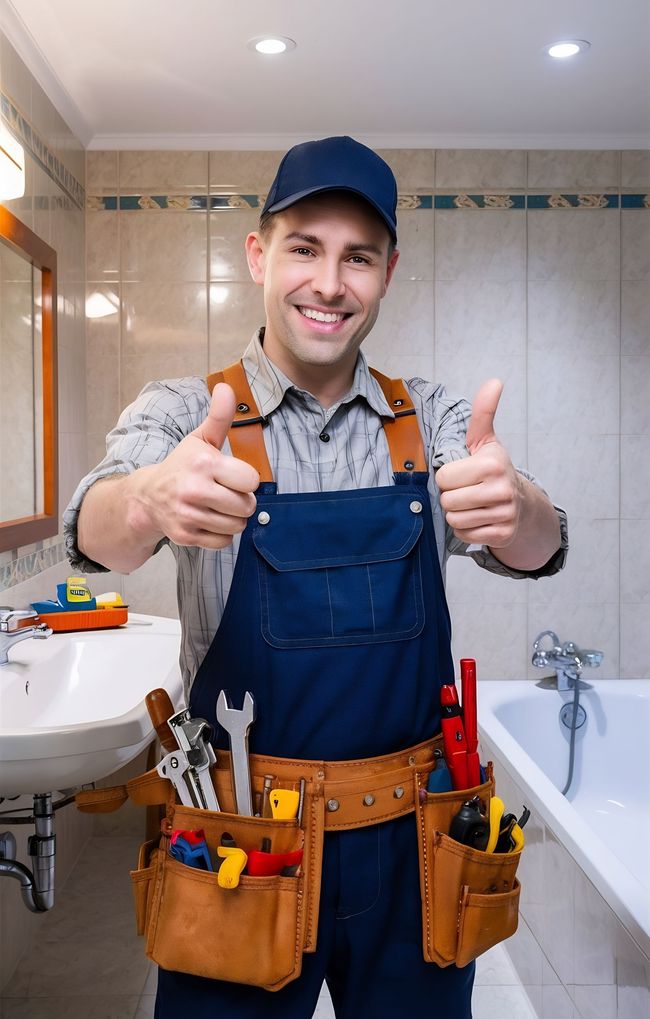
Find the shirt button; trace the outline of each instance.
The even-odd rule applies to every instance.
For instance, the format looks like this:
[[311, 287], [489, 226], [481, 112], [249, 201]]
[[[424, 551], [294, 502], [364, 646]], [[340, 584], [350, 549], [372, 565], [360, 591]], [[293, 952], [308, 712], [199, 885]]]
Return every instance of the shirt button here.
[[326, 443], [330, 441], [330, 435], [326, 432], [324, 431], [320, 433], [319, 438], [322, 442]]

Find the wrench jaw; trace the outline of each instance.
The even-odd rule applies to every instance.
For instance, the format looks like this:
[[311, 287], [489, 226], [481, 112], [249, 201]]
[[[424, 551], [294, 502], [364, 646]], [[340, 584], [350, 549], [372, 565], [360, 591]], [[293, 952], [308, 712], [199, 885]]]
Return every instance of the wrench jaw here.
[[256, 717], [256, 703], [250, 691], [246, 691], [241, 709], [234, 709], [226, 691], [222, 690], [219, 695], [216, 706], [216, 715], [218, 723], [228, 733], [231, 752], [231, 771], [237, 812], [242, 815], [253, 816], [253, 808], [249, 761], [249, 730]]
[[168, 720], [168, 724], [179, 746], [179, 751], [173, 751], [164, 758], [157, 767], [158, 773], [172, 782], [183, 804], [214, 811], [220, 810], [215, 790], [210, 775], [210, 767], [216, 763], [216, 755], [210, 741], [214, 728], [205, 720], [199, 718], [193, 719], [187, 709], [174, 715]]

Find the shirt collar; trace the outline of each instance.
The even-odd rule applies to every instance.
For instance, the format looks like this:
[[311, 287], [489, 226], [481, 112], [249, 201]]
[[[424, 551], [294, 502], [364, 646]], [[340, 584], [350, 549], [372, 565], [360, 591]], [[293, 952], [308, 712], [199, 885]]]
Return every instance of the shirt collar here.
[[[266, 355], [262, 347], [263, 327], [256, 331], [244, 353], [242, 358], [252, 392], [262, 416], [266, 417], [280, 406], [288, 390], [298, 393], [302, 392]], [[370, 372], [364, 355], [359, 350], [352, 386], [349, 391], [338, 403], [351, 403], [356, 397], [362, 397], [379, 416], [394, 418], [394, 413], [385, 398], [381, 388]]]

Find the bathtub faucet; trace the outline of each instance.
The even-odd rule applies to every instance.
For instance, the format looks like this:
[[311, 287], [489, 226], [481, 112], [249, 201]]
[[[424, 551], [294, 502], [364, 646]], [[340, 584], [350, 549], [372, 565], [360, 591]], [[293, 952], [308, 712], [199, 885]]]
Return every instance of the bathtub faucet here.
[[[551, 668], [555, 670], [557, 677], [557, 691], [566, 691], [572, 689], [575, 681], [579, 680], [582, 669], [586, 667], [597, 668], [601, 663], [605, 654], [601, 651], [582, 649], [570, 640], [561, 645], [559, 638], [553, 630], [546, 630], [539, 634], [533, 645], [532, 664], [540, 668]], [[542, 643], [548, 637], [552, 643], [551, 647], [542, 648]]]

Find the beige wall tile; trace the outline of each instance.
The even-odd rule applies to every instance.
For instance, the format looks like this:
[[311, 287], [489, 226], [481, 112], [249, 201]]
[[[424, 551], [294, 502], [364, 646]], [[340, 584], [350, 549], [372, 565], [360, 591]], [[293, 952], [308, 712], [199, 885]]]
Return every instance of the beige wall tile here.
[[616, 435], [619, 431], [619, 394], [620, 360], [617, 356], [599, 355], [590, 358], [586, 355], [556, 354], [551, 358], [542, 351], [530, 351], [528, 358], [528, 424], [530, 432], [558, 436], [558, 443], [572, 441], [576, 435]]
[[209, 328], [209, 352], [208, 359], [209, 371], [214, 371], [227, 366], [241, 357], [253, 334], [264, 322], [265, 318], [262, 288], [251, 283], [214, 283], [210, 285]]
[[621, 215], [621, 279], [626, 280], [650, 280], [650, 217], [642, 211], [622, 210]]
[[115, 212], [86, 212], [86, 272], [87, 280], [105, 283], [110, 280], [118, 281], [120, 272], [119, 229], [119, 214]]
[[118, 191], [118, 151], [112, 151], [88, 150], [86, 154], [86, 190], [88, 195], [98, 195], [109, 194], [116, 195]]
[[[526, 652], [525, 636], [526, 630], [526, 604], [502, 603], [492, 601], [479, 612], [475, 604], [456, 603], [453, 607], [453, 630], [452, 653], [455, 662], [462, 657], [474, 657], [479, 664], [482, 679], [521, 679], [522, 667]], [[508, 584], [509, 580], [503, 579], [503, 587]]]
[[650, 354], [650, 289], [646, 281], [623, 281], [621, 285], [621, 353], [626, 354]]
[[192, 358], [207, 356], [208, 319], [207, 306], [207, 283], [172, 283], [124, 283], [122, 289], [122, 354], [156, 358], [165, 355], [186, 355]]
[[208, 153], [200, 151], [122, 151], [119, 155], [119, 191], [121, 195], [136, 194], [201, 194], [207, 192], [208, 176]]
[[466, 190], [487, 188], [499, 190], [510, 189], [523, 189], [526, 185], [526, 152], [522, 150], [485, 150], [450, 149], [435, 151], [435, 188], [448, 190], [455, 189]]
[[620, 677], [626, 679], [650, 679], [650, 605], [645, 602], [637, 604], [622, 603], [620, 609], [620, 636], [621, 658]]
[[645, 354], [640, 356], [622, 356], [621, 361], [621, 422], [620, 427], [622, 435], [650, 435], [650, 401], [647, 397], [650, 393], [650, 356]]
[[620, 291], [618, 281], [553, 280], [549, 281], [531, 281], [528, 286], [528, 349], [549, 355], [557, 353], [578, 353], [590, 356], [597, 354], [618, 354], [620, 346]]
[[210, 241], [210, 279], [215, 281], [226, 280], [242, 282], [248, 282], [251, 278], [245, 254], [245, 240], [249, 232], [257, 231], [259, 223], [259, 211], [238, 211], [211, 212], [209, 219]]
[[436, 357], [460, 351], [470, 359], [476, 354], [487, 353], [501, 357], [507, 355], [524, 355], [526, 348], [526, 290], [524, 281], [507, 282], [460, 279], [456, 281], [438, 281], [435, 285], [435, 319]]
[[619, 258], [619, 241], [620, 219], [618, 210], [560, 209], [561, 210], [529, 211], [528, 216], [528, 280], [618, 280], [620, 275]]
[[449, 393], [455, 396], [462, 396], [471, 401], [483, 382], [494, 377], [503, 380], [504, 386], [495, 421], [495, 428], [498, 433], [526, 434], [526, 358], [522, 355], [501, 354], [475, 345], [470, 348], [461, 345], [456, 351], [440, 353], [436, 350], [435, 361], [435, 378], [446, 385]]
[[393, 281], [381, 303], [378, 320], [363, 345], [364, 353], [370, 363], [379, 370], [389, 375], [401, 374], [404, 369], [399, 366], [403, 363], [402, 354], [411, 358], [426, 358], [431, 368], [424, 377], [431, 378], [433, 369], [433, 288], [430, 282], [409, 282]]
[[102, 356], [96, 355], [88, 359], [86, 375], [87, 413], [87, 426], [89, 431], [105, 434], [114, 427], [121, 411], [119, 385], [119, 361], [113, 356]]
[[650, 150], [628, 150], [621, 153], [622, 164], [621, 169], [621, 184], [623, 189], [640, 189], [644, 191], [650, 188]]
[[454, 280], [472, 278], [503, 281], [522, 280], [526, 279], [525, 242], [526, 220], [523, 211], [479, 210], [438, 210], [435, 214], [435, 280]]
[[398, 213], [398, 221], [397, 225], [399, 257], [393, 279], [398, 280], [433, 280], [434, 232], [434, 210], [405, 210]]
[[396, 179], [399, 193], [417, 192], [421, 190], [429, 193], [434, 185], [434, 151], [429, 149], [389, 149], [387, 150], [377, 150], [379, 155], [386, 161], [393, 171]]
[[553, 500], [568, 512], [570, 523], [570, 538], [572, 538], [572, 523], [575, 517], [597, 517], [610, 520], [617, 520], [619, 515], [619, 435], [573, 435], [570, 441], [559, 440], [557, 435], [533, 432], [528, 437], [529, 463], [530, 470], [552, 496]]
[[123, 281], [142, 282], [205, 281], [207, 269], [207, 214], [178, 212], [134, 211], [120, 213], [121, 271]]
[[114, 285], [106, 285], [99, 283], [89, 283], [86, 289], [86, 300], [94, 295], [99, 295], [107, 300], [109, 304], [115, 307], [115, 313], [98, 318], [87, 317], [86, 322], [86, 351], [89, 364], [94, 357], [114, 358], [116, 366], [120, 347], [120, 313], [119, 296], [120, 284], [116, 278]]
[[586, 191], [617, 190], [620, 182], [620, 153], [614, 150], [595, 151], [591, 150], [569, 151], [530, 150], [528, 154], [528, 187], [535, 190], [556, 189]]
[[254, 194], [262, 193], [267, 194], [284, 153], [283, 151], [224, 151], [209, 152], [209, 174], [210, 190], [215, 191]]
[[31, 119], [32, 93], [32, 88], [36, 83], [33, 77], [5, 35], [0, 32], [0, 79], [3, 91], [8, 94], [19, 109], [27, 118]]
[[650, 485], [648, 481], [648, 464], [650, 464], [650, 435], [622, 435], [620, 439], [621, 449], [621, 518], [643, 519], [650, 520]]

